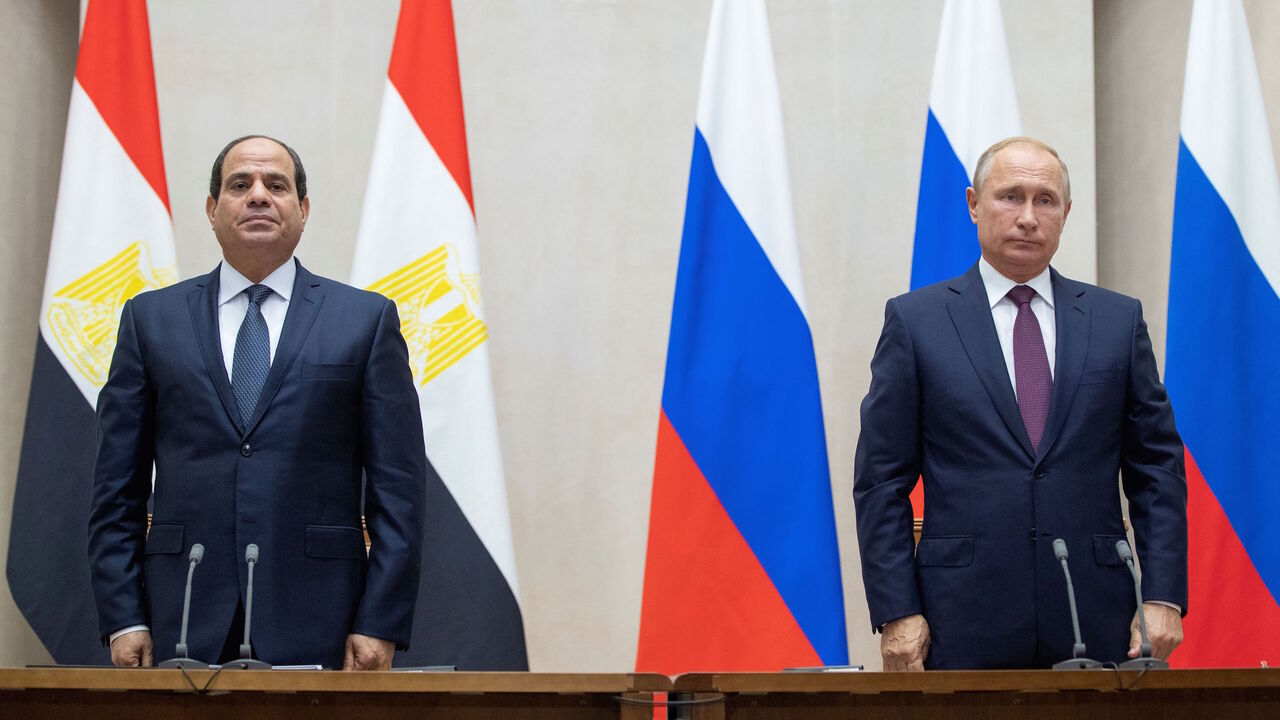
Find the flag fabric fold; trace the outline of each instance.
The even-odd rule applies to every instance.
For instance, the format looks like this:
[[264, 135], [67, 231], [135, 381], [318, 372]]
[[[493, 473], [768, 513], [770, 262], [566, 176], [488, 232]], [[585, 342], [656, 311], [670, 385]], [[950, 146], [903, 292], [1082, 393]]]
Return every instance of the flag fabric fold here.
[[428, 485], [422, 576], [410, 648], [395, 655], [396, 666], [455, 665], [461, 670], [525, 670], [528, 666], [505, 482], [499, 444], [480, 283], [477, 238], [452, 9], [448, 0], [402, 3], [389, 66], [352, 272], [352, 282], [396, 301], [420, 399], [427, 453], [442, 481]]
[[1258, 73], [1244, 10], [1241, 0], [1197, 0], [1193, 6], [1184, 86], [1172, 242], [1165, 379], [1187, 453], [1189, 549], [1189, 613], [1184, 623], [1185, 643], [1170, 659], [1178, 666], [1259, 666], [1280, 644], [1280, 548], [1271, 529], [1280, 511], [1280, 484], [1273, 478], [1280, 456], [1274, 436], [1280, 429], [1280, 381], [1271, 363], [1280, 349], [1280, 200], [1280, 189]]
[[636, 669], [670, 673], [698, 670], [763, 670], [847, 663], [847, 649], [840, 568], [816, 363], [805, 303], [794, 227], [782, 119], [766, 11], [761, 0], [715, 1], [703, 68], [659, 424]]
[[86, 534], [97, 434], [95, 406], [112, 358], [122, 304], [138, 292], [168, 285], [177, 279], [172, 226], [162, 152], [147, 13], [144, 0], [94, 1], [87, 5], [71, 96], [60, 180], [16, 488], [6, 573], [15, 603], [57, 663], [106, 664], [110, 655], [100, 641], [90, 581]]

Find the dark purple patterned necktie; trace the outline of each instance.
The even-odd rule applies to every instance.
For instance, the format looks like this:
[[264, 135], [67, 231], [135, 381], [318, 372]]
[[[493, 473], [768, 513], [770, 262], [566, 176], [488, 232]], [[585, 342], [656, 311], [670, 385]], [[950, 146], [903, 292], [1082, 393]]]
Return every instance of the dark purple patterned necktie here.
[[1047, 418], [1052, 388], [1052, 379], [1040, 325], [1029, 303], [1036, 294], [1032, 288], [1024, 285], [1017, 285], [1006, 294], [1018, 307], [1013, 330], [1013, 350], [1017, 400], [1024, 424], [1034, 450], [1038, 451]]

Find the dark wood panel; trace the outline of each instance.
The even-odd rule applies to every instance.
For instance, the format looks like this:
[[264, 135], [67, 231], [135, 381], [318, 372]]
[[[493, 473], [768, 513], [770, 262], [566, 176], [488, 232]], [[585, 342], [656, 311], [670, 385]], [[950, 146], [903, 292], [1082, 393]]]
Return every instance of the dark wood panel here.
[[680, 676], [674, 684], [683, 697], [706, 702], [691, 706], [685, 717], [701, 720], [758, 720], [816, 720], [858, 718], [890, 718], [894, 720], [984, 718], [993, 720], [1034, 719], [1123, 718], [1280, 720], [1280, 669], [1102, 672], [1012, 671], [901, 673], [812, 673], [704, 674]]
[[0, 718], [136, 720], [145, 717], [203, 720], [233, 718], [282, 720], [290, 718], [361, 720], [397, 720], [401, 718], [453, 718], [467, 720], [483, 718], [601, 720], [652, 718], [652, 711], [642, 703], [652, 700], [652, 692], [669, 690], [671, 682], [666, 676], [647, 674], [450, 673], [349, 673], [318, 671], [242, 671], [109, 669], [33, 668], [0, 671]]

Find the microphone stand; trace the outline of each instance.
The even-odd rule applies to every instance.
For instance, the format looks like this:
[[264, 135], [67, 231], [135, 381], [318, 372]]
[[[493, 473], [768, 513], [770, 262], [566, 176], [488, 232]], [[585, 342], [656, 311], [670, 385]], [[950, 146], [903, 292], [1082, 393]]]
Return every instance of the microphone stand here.
[[1075, 595], [1067, 561], [1068, 551], [1064, 540], [1058, 538], [1053, 541], [1053, 548], [1055, 556], [1061, 564], [1066, 582], [1070, 613], [1074, 635], [1074, 641], [1072, 658], [1061, 661], [1052, 666], [1052, 670], [1069, 670], [1100, 669], [1103, 663], [1086, 657], [1086, 647], [1081, 635]]
[[1119, 556], [1125, 563], [1133, 579], [1137, 604], [1137, 611], [1141, 639], [1139, 657], [1127, 660], [1119, 664], [1119, 668], [1133, 670], [1168, 669], [1170, 665], [1165, 661], [1152, 656], [1152, 649], [1147, 632], [1144, 605], [1141, 589], [1140, 579], [1135, 566], [1132, 551], [1126, 540], [1119, 540], [1116, 544], [1116, 549]]
[[203, 545], [197, 543], [192, 546], [189, 556], [189, 566], [185, 589], [182, 620], [180, 637], [175, 649], [175, 657], [161, 662], [158, 667], [163, 668], [209, 668], [207, 664], [190, 658], [187, 643], [189, 616], [194, 570], [203, 558], [204, 550]]
[[272, 669], [269, 664], [260, 660], [252, 658], [252, 650], [250, 642], [250, 632], [252, 612], [253, 580], [253, 571], [259, 555], [259, 547], [251, 542], [246, 548], [245, 559], [248, 567], [244, 619], [244, 634], [243, 641], [239, 648], [240, 658], [229, 663], [223, 664], [223, 669], [238, 669], [242, 670], [261, 669]]

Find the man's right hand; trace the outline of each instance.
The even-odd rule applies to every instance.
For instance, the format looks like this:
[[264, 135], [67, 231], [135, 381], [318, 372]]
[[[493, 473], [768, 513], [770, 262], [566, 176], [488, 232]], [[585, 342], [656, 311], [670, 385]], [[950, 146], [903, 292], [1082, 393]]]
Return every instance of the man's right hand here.
[[145, 629], [120, 635], [110, 645], [112, 663], [119, 667], [151, 667], [153, 663], [153, 647], [151, 633]]
[[923, 671], [930, 644], [930, 632], [928, 624], [923, 615], [917, 614], [897, 619], [884, 625], [882, 630], [881, 649], [884, 671]]

